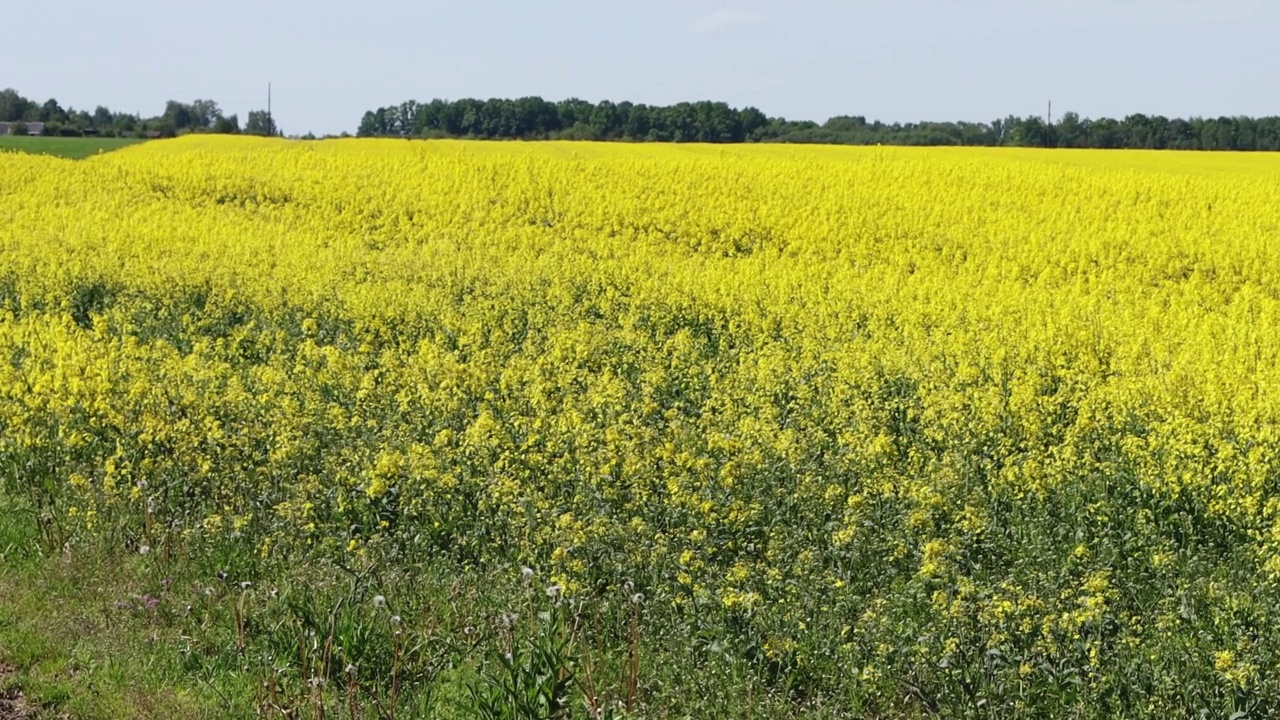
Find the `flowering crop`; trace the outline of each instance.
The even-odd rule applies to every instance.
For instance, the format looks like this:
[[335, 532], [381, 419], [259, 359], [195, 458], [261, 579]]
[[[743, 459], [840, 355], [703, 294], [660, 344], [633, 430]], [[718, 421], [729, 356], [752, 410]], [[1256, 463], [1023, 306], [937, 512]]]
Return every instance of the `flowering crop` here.
[[104, 539], [157, 549], [241, 545], [264, 557], [432, 556], [466, 567], [497, 563], [544, 568], [567, 596], [588, 596], [632, 582], [676, 624], [730, 636], [766, 667], [816, 691], [853, 693], [880, 709], [908, 699], [925, 707], [962, 707], [976, 686], [1015, 711], [1109, 698], [1159, 714], [1201, 706], [1277, 710], [1280, 583], [1280, 166], [1276, 157], [1142, 153], [358, 141], [299, 144], [271, 140], [192, 138], [140, 146], [80, 163], [0, 153], [0, 452], [11, 488], [39, 501], [60, 541]]

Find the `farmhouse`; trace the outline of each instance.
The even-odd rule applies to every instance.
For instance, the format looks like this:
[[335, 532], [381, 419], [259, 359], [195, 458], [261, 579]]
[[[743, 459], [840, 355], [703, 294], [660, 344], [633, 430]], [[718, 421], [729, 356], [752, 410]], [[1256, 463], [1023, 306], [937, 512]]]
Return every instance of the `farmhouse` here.
[[26, 134], [33, 136], [43, 135], [45, 124], [41, 122], [15, 123], [7, 122], [0, 122], [0, 136], [13, 135], [19, 126], [25, 124], [26, 128]]

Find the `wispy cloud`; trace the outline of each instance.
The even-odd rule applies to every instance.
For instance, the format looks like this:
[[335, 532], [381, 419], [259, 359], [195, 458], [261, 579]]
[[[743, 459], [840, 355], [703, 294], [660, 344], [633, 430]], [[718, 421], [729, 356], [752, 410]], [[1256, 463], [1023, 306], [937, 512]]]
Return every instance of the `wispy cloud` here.
[[760, 14], [756, 13], [726, 9], [722, 9], [704, 17], [695, 24], [694, 30], [700, 34], [709, 36], [726, 34], [742, 27], [763, 25], [768, 22], [768, 18]]

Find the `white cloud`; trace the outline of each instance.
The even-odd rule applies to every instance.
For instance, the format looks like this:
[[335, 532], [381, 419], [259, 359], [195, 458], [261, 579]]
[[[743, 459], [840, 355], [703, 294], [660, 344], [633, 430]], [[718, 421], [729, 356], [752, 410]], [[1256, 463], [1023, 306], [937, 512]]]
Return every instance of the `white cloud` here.
[[702, 35], [723, 35], [743, 26], [752, 26], [765, 24], [768, 19], [764, 16], [756, 13], [725, 9], [721, 9], [699, 20], [693, 28]]

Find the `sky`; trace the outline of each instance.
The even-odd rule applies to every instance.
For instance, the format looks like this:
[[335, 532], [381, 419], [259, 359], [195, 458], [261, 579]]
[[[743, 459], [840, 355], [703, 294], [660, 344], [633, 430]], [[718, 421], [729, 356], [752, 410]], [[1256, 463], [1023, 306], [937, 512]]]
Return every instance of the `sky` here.
[[834, 115], [860, 115], [889, 122], [932, 120], [989, 121], [1000, 117], [1072, 110], [1086, 117], [1156, 114], [1169, 116], [1280, 115], [1280, 0], [551, 0], [475, 0], [452, 2], [421, 0], [236, 0], [22, 1], [7, 4], [0, 18], [0, 88], [11, 87], [32, 99], [92, 110], [97, 105], [150, 116], [161, 114], [166, 100], [215, 99], [227, 114], [265, 108], [269, 82], [277, 124], [288, 134], [354, 132], [365, 111], [410, 100], [537, 96], [665, 104], [706, 99], [759, 108], [770, 116], [823, 121]]

